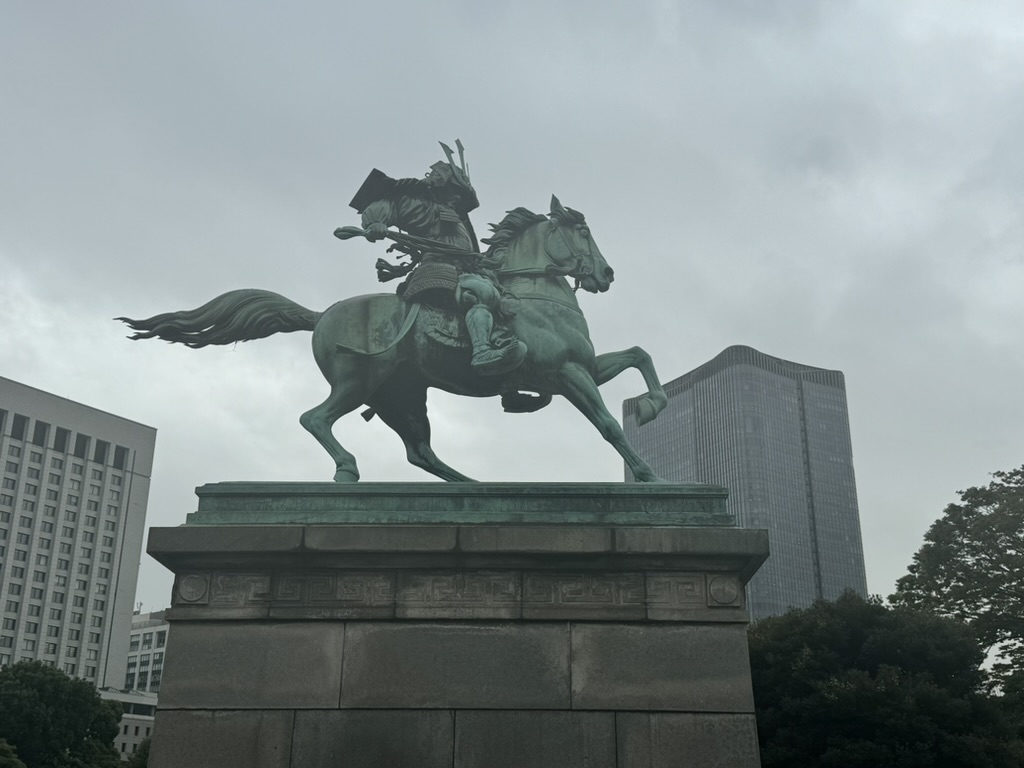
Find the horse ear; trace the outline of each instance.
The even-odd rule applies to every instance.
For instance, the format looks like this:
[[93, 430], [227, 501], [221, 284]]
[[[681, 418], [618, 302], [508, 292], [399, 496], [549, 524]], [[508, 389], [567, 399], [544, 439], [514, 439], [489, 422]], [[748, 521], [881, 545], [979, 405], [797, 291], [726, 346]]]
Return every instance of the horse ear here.
[[552, 194], [550, 208], [550, 213], [553, 215], [560, 215], [564, 216], [566, 212], [564, 208], [556, 196]]

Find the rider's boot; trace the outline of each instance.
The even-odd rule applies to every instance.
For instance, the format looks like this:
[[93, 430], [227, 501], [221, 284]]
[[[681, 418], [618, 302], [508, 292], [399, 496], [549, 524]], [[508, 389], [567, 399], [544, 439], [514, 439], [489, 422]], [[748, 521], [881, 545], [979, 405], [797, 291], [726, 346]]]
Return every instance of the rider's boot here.
[[517, 340], [507, 346], [495, 347], [490, 342], [491, 333], [493, 326], [493, 315], [486, 305], [476, 304], [467, 311], [465, 318], [473, 352], [471, 362], [472, 370], [481, 375], [496, 375], [508, 372], [519, 366], [525, 357], [527, 349], [522, 341]]

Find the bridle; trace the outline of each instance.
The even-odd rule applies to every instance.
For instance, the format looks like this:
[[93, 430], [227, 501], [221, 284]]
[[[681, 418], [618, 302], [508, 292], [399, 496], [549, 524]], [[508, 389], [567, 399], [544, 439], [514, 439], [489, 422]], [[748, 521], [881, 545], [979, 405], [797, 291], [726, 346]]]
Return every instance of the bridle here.
[[576, 250], [568, 234], [564, 231], [568, 226], [556, 220], [556, 226], [558, 231], [574, 265], [560, 272], [561, 276], [565, 277], [572, 274], [574, 281], [573, 292], [577, 293], [580, 288], [582, 279], [593, 274], [593, 269], [589, 263], [591, 254], [589, 246], [590, 240], [588, 235], [585, 239], [588, 244], [587, 252], [583, 253]]

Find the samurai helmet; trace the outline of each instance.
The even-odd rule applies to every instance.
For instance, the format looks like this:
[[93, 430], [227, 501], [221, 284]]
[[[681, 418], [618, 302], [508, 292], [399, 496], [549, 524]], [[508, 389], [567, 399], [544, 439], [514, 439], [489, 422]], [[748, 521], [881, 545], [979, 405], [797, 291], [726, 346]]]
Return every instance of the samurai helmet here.
[[470, 180], [468, 166], [465, 160], [465, 151], [460, 139], [455, 142], [458, 150], [459, 162], [455, 163], [454, 154], [451, 148], [441, 141], [440, 145], [447, 157], [447, 162], [439, 161], [431, 166], [431, 171], [435, 172], [443, 180], [441, 185], [455, 193], [458, 197], [457, 208], [460, 214], [465, 215], [479, 206], [478, 198]]

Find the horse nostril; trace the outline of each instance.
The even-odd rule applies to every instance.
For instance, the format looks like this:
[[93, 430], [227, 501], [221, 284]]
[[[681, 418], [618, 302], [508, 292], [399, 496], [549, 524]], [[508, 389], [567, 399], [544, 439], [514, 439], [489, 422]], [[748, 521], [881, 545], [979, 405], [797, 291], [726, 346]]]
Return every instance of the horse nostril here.
[[604, 274], [609, 283], [614, 280], [614, 270], [608, 266], [604, 271]]

